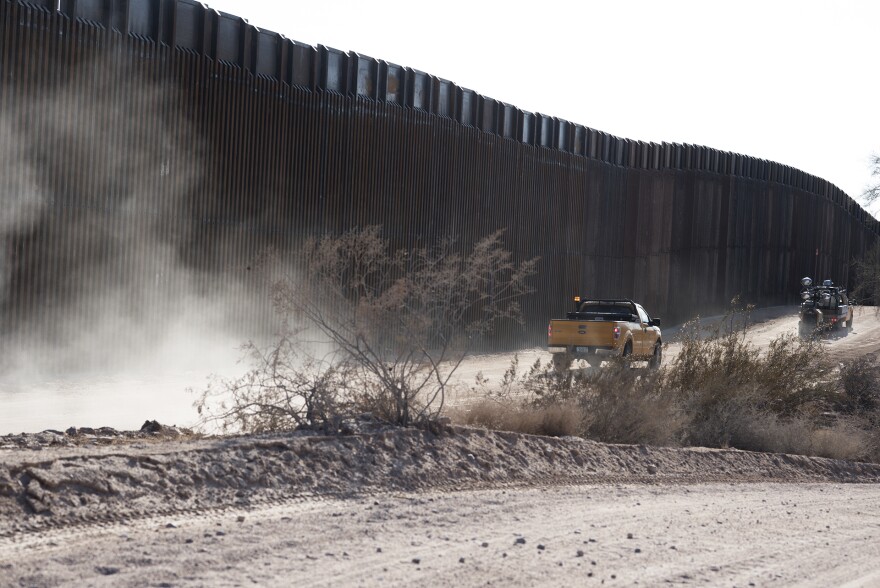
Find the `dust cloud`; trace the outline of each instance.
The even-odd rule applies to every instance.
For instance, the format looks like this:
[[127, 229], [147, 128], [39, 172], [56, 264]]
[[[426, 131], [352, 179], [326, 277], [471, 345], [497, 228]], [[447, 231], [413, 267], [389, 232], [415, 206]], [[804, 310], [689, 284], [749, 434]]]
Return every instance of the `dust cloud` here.
[[119, 50], [72, 66], [62, 81], [6, 90], [10, 96], [0, 117], [0, 373], [0, 433], [72, 426], [138, 427], [146, 418], [187, 425], [195, 418], [186, 387], [202, 387], [207, 374], [234, 371], [242, 342], [264, 334], [272, 321], [268, 295], [243, 254], [227, 256], [222, 232], [211, 231], [216, 224], [207, 143], [186, 111], [192, 102], [176, 85], [140, 69]]

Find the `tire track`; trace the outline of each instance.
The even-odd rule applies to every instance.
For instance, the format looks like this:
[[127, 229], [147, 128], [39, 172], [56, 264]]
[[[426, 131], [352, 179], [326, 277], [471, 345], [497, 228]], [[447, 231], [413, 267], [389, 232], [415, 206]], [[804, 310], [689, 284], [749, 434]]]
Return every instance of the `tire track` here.
[[[189, 484], [187, 500], [177, 499], [167, 485], [153, 484], [151, 493], [144, 490], [143, 472], [129, 459], [129, 470], [124, 472], [128, 486], [121, 486], [115, 478], [108, 483], [116, 492], [102, 495], [98, 504], [70, 506], [78, 491], [75, 484], [56, 482], [53, 510], [43, 514], [28, 513], [29, 482], [22, 485], [16, 495], [6, 497], [0, 524], [0, 545], [12, 544], [47, 531], [98, 528], [144, 520], [263, 508], [268, 506], [427, 491], [445, 493], [492, 489], [547, 488], [591, 484], [630, 484], [657, 485], [732, 482], [738, 483], [832, 481], [859, 482], [880, 482], [880, 465], [783, 455], [755, 454], [733, 450], [672, 449], [605, 445], [578, 439], [557, 439], [463, 429], [452, 435], [438, 437], [418, 431], [400, 432], [399, 446], [380, 443], [396, 436], [361, 437], [362, 447], [380, 448], [386, 467], [376, 467], [374, 451], [358, 455], [356, 442], [348, 438], [329, 438], [318, 441], [303, 438], [281, 439], [257, 445], [245, 439], [226, 448], [240, 460], [242, 452], [261, 451], [262, 467], [251, 470], [247, 478], [230, 480], [227, 487]], [[84, 467], [88, 480], [118, 469], [118, 460], [126, 453], [22, 463], [10, 471], [20, 480], [36, 474], [38, 465], [51, 473]], [[214, 450], [202, 448], [181, 455], [163, 454], [167, 477], [179, 480], [180, 470], [210, 468], [216, 460], [228, 466], [232, 459]], [[309, 489], [302, 488], [302, 473], [323, 470], [319, 483]], [[299, 447], [304, 458], [293, 469], [283, 457]], [[325, 443], [328, 450], [315, 453], [302, 449]], [[405, 456], [410, 460], [410, 468], [397, 467]], [[153, 476], [156, 471], [148, 467], [146, 475]], [[351, 476], [351, 471], [362, 471], [362, 476]], [[39, 474], [51, 481], [51, 475]]]

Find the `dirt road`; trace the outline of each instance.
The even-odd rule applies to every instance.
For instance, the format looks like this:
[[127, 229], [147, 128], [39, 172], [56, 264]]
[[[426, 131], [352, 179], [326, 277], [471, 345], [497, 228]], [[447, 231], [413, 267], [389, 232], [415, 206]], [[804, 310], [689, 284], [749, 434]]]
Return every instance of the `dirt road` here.
[[319, 500], [187, 518], [166, 517], [79, 533], [48, 533], [0, 552], [4, 577], [11, 585], [32, 586], [84, 585], [107, 586], [238, 586], [245, 584], [269, 586], [567, 586], [700, 585], [723, 586], [875, 586], [880, 584], [880, 488], [876, 485], [805, 484], [754, 484], [650, 485], [602, 485], [389, 495], [343, 500]]
[[458, 428], [439, 434], [399, 429], [339, 438], [296, 434], [221, 439], [146, 442], [0, 451], [0, 586], [138, 586], [329, 585], [533, 586], [695, 583], [714, 585], [876, 585], [880, 578], [880, 466], [817, 458], [695, 448], [683, 449], [604, 444], [576, 438], [550, 438]]

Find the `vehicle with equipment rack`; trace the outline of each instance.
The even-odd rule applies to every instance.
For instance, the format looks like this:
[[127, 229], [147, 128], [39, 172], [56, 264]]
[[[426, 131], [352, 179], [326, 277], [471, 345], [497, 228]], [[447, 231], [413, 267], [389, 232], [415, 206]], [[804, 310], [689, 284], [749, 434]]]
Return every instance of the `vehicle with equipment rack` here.
[[801, 338], [808, 338], [825, 331], [839, 331], [844, 329], [847, 334], [852, 329], [853, 321], [853, 310], [848, 298], [846, 288], [835, 286], [831, 280], [824, 280], [821, 286], [814, 285], [813, 280], [805, 276], [801, 281], [802, 288], [800, 293], [802, 301], [799, 312], [799, 320], [798, 333]]

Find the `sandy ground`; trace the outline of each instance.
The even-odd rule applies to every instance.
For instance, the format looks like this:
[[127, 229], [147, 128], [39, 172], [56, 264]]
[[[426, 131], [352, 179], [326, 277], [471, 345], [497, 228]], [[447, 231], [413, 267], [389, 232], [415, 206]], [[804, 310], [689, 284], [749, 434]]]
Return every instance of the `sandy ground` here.
[[113, 444], [0, 450], [0, 584], [15, 586], [102, 585], [112, 586], [355, 585], [579, 585], [589, 580], [614, 585], [689, 583], [716, 585], [835, 585], [851, 581], [870, 587], [880, 580], [880, 465], [733, 450], [681, 449], [603, 444], [575, 438], [560, 439], [456, 428], [443, 431], [381, 430], [339, 438], [299, 434], [217, 439], [125, 441]]
[[14, 585], [177, 586], [414, 586], [648, 586], [673, 585], [750, 586], [877, 586], [880, 581], [880, 515], [875, 511], [880, 492], [875, 485], [800, 484], [755, 484], [645, 485], [578, 485], [558, 487], [387, 495], [285, 504], [192, 517], [167, 517], [108, 527], [90, 533], [49, 535], [5, 553], [12, 558], [5, 575]]
[[[203, 439], [167, 434], [116, 437], [96, 431], [70, 442], [53, 433], [30, 436], [17, 444], [0, 440], [0, 586], [146, 586], [335, 585], [526, 586], [699, 584], [717, 586], [880, 586], [880, 465], [730, 450], [678, 449], [603, 444], [575, 438], [556, 439], [456, 428], [434, 432], [386, 429], [366, 422], [358, 434], [332, 438], [305, 434]], [[828, 339], [828, 353], [837, 359], [880, 350], [880, 318], [870, 309], [859, 312], [850, 335]], [[752, 339], [760, 345], [797, 328], [794, 308], [778, 308], [757, 313]], [[471, 381], [477, 372], [499, 380], [513, 354], [471, 358], [462, 366], [461, 381]], [[548, 356], [542, 349], [519, 353], [522, 366]]]

